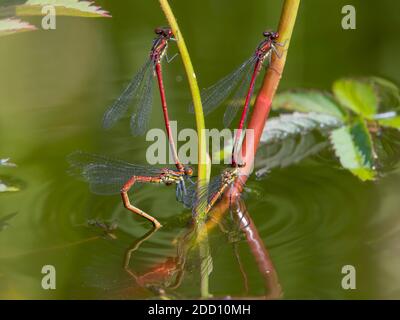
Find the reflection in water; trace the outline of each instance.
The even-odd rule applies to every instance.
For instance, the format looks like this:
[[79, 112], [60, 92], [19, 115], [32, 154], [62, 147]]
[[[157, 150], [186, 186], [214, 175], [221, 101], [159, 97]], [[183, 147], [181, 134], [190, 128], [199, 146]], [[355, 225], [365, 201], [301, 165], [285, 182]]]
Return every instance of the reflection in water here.
[[[182, 234], [174, 240], [175, 255], [163, 258], [161, 262], [153, 264], [142, 272], [134, 271], [141, 265], [135, 259], [135, 254], [139, 255], [141, 247], [157, 233], [157, 229], [152, 229], [134, 241], [126, 251], [124, 256], [123, 269], [127, 273], [118, 280], [112, 281], [112, 286], [103, 282], [111, 279], [102, 279], [101, 283], [97, 277], [95, 284], [103, 283], [103, 288], [109, 293], [118, 289], [119, 293], [124, 292], [123, 298], [133, 298], [137, 296], [137, 289], [129, 294], [129, 289], [140, 288], [159, 298], [166, 299], [179, 297], [183, 298], [186, 295], [179, 290], [185, 279], [185, 272], [193, 275], [196, 271], [203, 280], [204, 272], [209, 272], [209, 266], [204, 266], [203, 262], [209, 263], [212, 257], [201, 257], [197, 260], [195, 251], [200, 251], [203, 244], [198, 241], [206, 241], [212, 255], [218, 254], [218, 248], [214, 248], [208, 241], [208, 237], [200, 236], [205, 230], [199, 230], [192, 222], [189, 227], [182, 230]], [[232, 234], [240, 232], [244, 234], [259, 271], [264, 280], [265, 295], [251, 298], [276, 299], [282, 296], [281, 289], [274, 266], [253, 222], [248, 213], [243, 201], [239, 201], [239, 205], [229, 212], [236, 214], [230, 218], [237, 220], [234, 229], [227, 229], [221, 221], [221, 215], [216, 219], [210, 218], [211, 223], [220, 226], [219, 230], [230, 240], [232, 250], [238, 264], [244, 286], [244, 292], [235, 298], [243, 297], [248, 298], [249, 282], [246, 268], [241, 259], [237, 244], [240, 237]], [[226, 293], [222, 298], [232, 298], [232, 294]], [[192, 293], [191, 298], [198, 297]], [[112, 298], [112, 294], [105, 297]], [[94, 274], [92, 268], [90, 275]], [[232, 221], [228, 222], [233, 225]], [[210, 227], [210, 223], [206, 226]]]
[[274, 265], [266, 248], [252, 219], [251, 218], [243, 201], [241, 201], [240, 204], [235, 211], [237, 218], [240, 222], [240, 226], [246, 236], [247, 242], [256, 261], [260, 273], [264, 279], [266, 292], [265, 298], [270, 299], [276, 299], [282, 297], [282, 291]]
[[148, 240], [157, 230], [155, 227], [142, 237], [136, 240], [133, 244], [127, 251], [124, 260], [124, 270], [135, 279], [136, 282], [139, 286], [147, 288], [161, 296], [165, 296], [165, 289], [175, 289], [179, 287], [183, 278], [187, 251], [190, 243], [187, 238], [192, 232], [192, 231], [185, 233], [178, 241], [176, 246], [177, 248], [177, 253], [175, 257], [169, 257], [162, 263], [153, 267], [152, 269], [139, 276], [130, 268], [130, 263], [134, 252], [138, 250], [142, 243]]

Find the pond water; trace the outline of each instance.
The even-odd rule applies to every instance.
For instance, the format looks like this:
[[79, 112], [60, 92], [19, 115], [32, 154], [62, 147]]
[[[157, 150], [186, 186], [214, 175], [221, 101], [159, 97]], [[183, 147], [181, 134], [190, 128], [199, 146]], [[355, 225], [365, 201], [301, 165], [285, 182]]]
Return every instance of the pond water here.
[[[133, 299], [155, 297], [160, 294], [162, 280], [181, 271], [168, 266], [177, 266], [185, 258], [182, 281], [166, 290], [167, 296], [181, 298], [200, 298], [201, 269], [198, 249], [182, 253], [179, 249], [189, 228], [190, 213], [176, 202], [173, 187], [143, 186], [134, 195], [135, 203], [156, 216], [165, 227], [149, 235], [150, 225], [142, 219], [134, 217], [123, 208], [119, 196], [99, 196], [91, 194], [86, 184], [68, 175], [66, 156], [77, 149], [114, 156], [136, 163], [145, 163], [145, 154], [150, 142], [130, 136], [127, 120], [106, 133], [100, 128], [103, 113], [147, 56], [155, 26], [166, 25], [157, 1], [97, 1], [114, 15], [112, 19], [57, 18], [57, 30], [26, 33], [0, 38], [0, 158], [11, 157], [17, 168], [0, 168], [0, 176], [16, 180], [22, 191], [0, 194], [0, 218], [12, 213], [17, 213], [8, 222], [9, 227], [0, 230], [0, 298], [30, 299], [119, 298]], [[261, 180], [250, 178], [246, 207], [274, 265], [284, 298], [328, 298], [332, 299], [369, 298], [400, 298], [399, 211], [400, 172], [396, 166], [377, 182], [364, 183], [340, 168], [336, 159], [312, 157], [290, 167], [274, 170]], [[398, 30], [400, 22], [397, 15], [400, 3], [389, 1], [353, 1], [357, 11], [357, 30], [344, 31], [341, 27], [341, 9], [345, 1], [327, 2], [308, 0], [302, 3], [280, 89], [297, 88], [313, 88], [329, 90], [332, 82], [339, 77], [378, 75], [400, 83]], [[206, 87], [229, 72], [250, 56], [265, 29], [276, 27], [280, 15], [281, 1], [268, 1], [196, 0], [189, 3], [173, 1], [173, 7], [185, 37], [201, 87]], [[235, 231], [226, 233], [217, 227], [209, 232], [209, 242], [213, 268], [209, 278], [209, 291], [215, 296], [262, 297], [267, 289], [245, 236]], [[194, 117], [187, 112], [190, 96], [182, 64], [178, 58], [165, 67], [165, 80], [171, 118], [178, 121], [179, 128], [194, 128]], [[43, 265], [54, 265], [57, 276], [56, 290], [43, 290], [41, 286]], [[353, 265], [357, 272], [356, 290], [344, 290], [341, 285], [344, 265]], [[118, 222], [118, 229], [105, 236], [99, 228], [86, 226], [89, 219]], [[223, 107], [205, 120], [208, 128], [222, 128]], [[155, 95], [151, 126], [163, 128], [159, 100]], [[128, 249], [135, 248], [127, 265], [132, 274], [123, 269]], [[222, 221], [231, 228], [235, 228], [228, 214]], [[40, 26], [40, 18], [29, 18], [31, 22]], [[169, 55], [178, 51], [173, 43]], [[213, 175], [222, 170], [215, 166]]]

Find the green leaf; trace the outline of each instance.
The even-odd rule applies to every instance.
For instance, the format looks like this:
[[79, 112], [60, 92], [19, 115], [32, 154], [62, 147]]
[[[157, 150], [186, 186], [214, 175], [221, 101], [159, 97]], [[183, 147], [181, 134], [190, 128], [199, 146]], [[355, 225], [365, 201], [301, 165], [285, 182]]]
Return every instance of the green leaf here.
[[12, 18], [8, 18], [10, 19], [1, 19], [0, 22], [0, 36], [4, 36], [19, 32], [29, 31], [36, 30], [36, 27], [32, 25], [27, 22], [22, 21], [18, 19]]
[[28, 0], [27, 2], [16, 7], [16, 15], [21, 16], [43, 15], [42, 10], [43, 6], [51, 5], [55, 7], [57, 15], [71, 16], [90, 17], [111, 17], [109, 13], [100, 7], [94, 5], [92, 1], [66, 0]]
[[343, 125], [342, 121], [335, 117], [330, 115], [312, 112], [308, 113], [300, 113], [296, 112], [291, 114], [285, 114], [269, 119], [266, 123], [260, 141], [264, 143], [270, 143], [283, 140], [295, 135], [305, 134], [313, 130], [328, 131], [339, 127]]
[[362, 81], [349, 79], [341, 79], [334, 82], [333, 87], [333, 92], [336, 98], [340, 103], [341, 105], [366, 118], [371, 119], [378, 110], [378, 98], [375, 91], [373, 86], [369, 84]]
[[328, 114], [343, 120], [345, 114], [341, 107], [337, 104], [331, 95], [327, 93], [310, 90], [299, 90], [295, 91], [289, 91], [278, 94], [274, 99], [273, 104], [274, 109], [281, 109], [293, 111], [306, 112], [314, 112]]
[[257, 152], [255, 162], [255, 167], [257, 170], [255, 173], [258, 178], [263, 177], [273, 169], [278, 168], [284, 168], [298, 163], [308, 157], [315, 155], [330, 145], [328, 141], [314, 132], [310, 132], [310, 133], [296, 137], [292, 137], [276, 143], [264, 144], [260, 145]]
[[[375, 90], [379, 97], [380, 101], [380, 105], [379, 107], [383, 109], [383, 111], [387, 110], [391, 111], [399, 108], [400, 106], [400, 91], [396, 84], [388, 80], [382, 78], [376, 77], [370, 77], [365, 80], [374, 86]], [[381, 112], [381, 110], [378, 111]]]
[[337, 155], [343, 167], [347, 169], [363, 181], [370, 180], [374, 180], [376, 173], [373, 168], [373, 151], [372, 140], [364, 121], [362, 119], [358, 119], [353, 125], [342, 127], [333, 131], [330, 136], [330, 140]]
[[400, 116], [398, 116], [388, 119], [384, 119], [378, 120], [378, 122], [381, 126], [393, 128], [400, 130]]

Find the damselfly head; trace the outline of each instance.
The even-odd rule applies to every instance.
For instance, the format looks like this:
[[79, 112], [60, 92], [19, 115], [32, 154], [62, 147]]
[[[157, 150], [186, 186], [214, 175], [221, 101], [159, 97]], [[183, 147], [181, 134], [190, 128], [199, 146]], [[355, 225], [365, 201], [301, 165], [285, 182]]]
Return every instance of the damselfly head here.
[[242, 163], [238, 163], [237, 162], [236, 167], [241, 168], [245, 167], [246, 166], [246, 162], [240, 162]]
[[184, 171], [185, 175], [190, 176], [194, 175], [193, 174], [193, 169], [190, 167], [184, 167]]
[[269, 39], [275, 40], [279, 38], [279, 33], [277, 32], [265, 31], [263, 34], [264, 37], [271, 38]]
[[158, 35], [162, 36], [169, 39], [169, 38], [173, 37], [173, 33], [171, 29], [172, 28], [166, 27], [159, 27], [155, 29], [155, 33]]

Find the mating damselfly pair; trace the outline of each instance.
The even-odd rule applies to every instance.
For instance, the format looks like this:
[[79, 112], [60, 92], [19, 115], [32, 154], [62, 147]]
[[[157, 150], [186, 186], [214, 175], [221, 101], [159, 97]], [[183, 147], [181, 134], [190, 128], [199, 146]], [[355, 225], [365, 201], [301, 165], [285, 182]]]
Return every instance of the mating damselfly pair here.
[[[255, 53], [232, 73], [219, 81], [211, 87], [203, 91], [201, 95], [205, 112], [208, 114], [230, 97], [224, 117], [224, 125], [229, 126], [242, 105], [242, 111], [236, 137], [234, 141], [232, 155], [232, 164], [217, 177], [200, 189], [193, 179], [193, 171], [189, 166], [185, 166], [180, 162], [170, 127], [167, 103], [163, 80], [161, 64], [166, 57], [169, 41], [174, 39], [172, 30], [166, 26], [155, 30], [157, 36], [153, 41], [149, 56], [142, 68], [134, 76], [122, 93], [107, 111], [103, 119], [103, 127], [109, 129], [125, 116], [131, 104], [133, 108], [130, 118], [131, 134], [136, 135], [142, 135], [146, 132], [151, 112], [153, 91], [153, 75], [157, 78], [164, 120], [171, 150], [177, 169], [161, 168], [132, 164], [124, 161], [82, 152], [76, 152], [70, 155], [69, 161], [73, 170], [89, 183], [92, 191], [99, 194], [111, 194], [120, 193], [126, 209], [151, 221], [156, 229], [161, 226], [158, 220], [149, 214], [133, 205], [130, 201], [128, 193], [136, 183], [148, 183], [170, 185], [176, 185], [176, 198], [187, 207], [197, 211], [209, 212], [226, 191], [232, 189], [235, 182], [240, 180], [240, 167], [234, 157], [248, 114], [257, 76], [265, 62], [270, 60], [273, 53], [280, 57], [277, 46], [285, 46], [278, 42], [279, 33], [267, 31], [263, 33], [264, 38], [257, 47]], [[241, 98], [245, 96], [243, 107]]]

